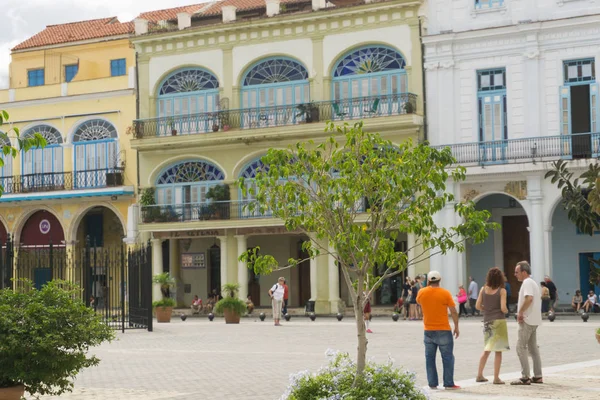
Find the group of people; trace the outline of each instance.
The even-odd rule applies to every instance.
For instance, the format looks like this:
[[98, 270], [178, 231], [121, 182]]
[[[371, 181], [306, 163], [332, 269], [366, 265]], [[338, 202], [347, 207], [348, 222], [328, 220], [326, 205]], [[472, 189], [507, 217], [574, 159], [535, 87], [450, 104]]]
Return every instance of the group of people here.
[[[421, 306], [423, 313], [426, 368], [429, 387], [436, 390], [439, 382], [435, 360], [438, 347], [441, 354], [443, 369], [443, 384], [446, 389], [461, 389], [454, 382], [454, 358], [453, 351], [454, 339], [459, 337], [459, 317], [451, 292], [440, 287], [441, 275], [436, 271], [431, 271], [428, 275], [428, 285], [419, 291], [416, 301]], [[537, 345], [537, 329], [542, 320], [541, 309], [542, 297], [540, 287], [531, 277], [531, 268], [528, 262], [522, 261], [515, 266], [515, 277], [522, 283], [519, 292], [517, 308], [517, 320], [519, 324], [517, 346], [517, 353], [522, 369], [520, 379], [513, 381], [511, 385], [543, 384], [541, 356]], [[480, 311], [483, 316], [484, 330], [484, 349], [480, 359], [476, 382], [488, 382], [482, 372], [492, 351], [495, 355], [493, 384], [505, 384], [499, 377], [503, 352], [510, 350], [506, 320], [508, 292], [505, 287], [506, 278], [500, 269], [492, 268], [488, 271], [485, 284], [477, 295], [474, 308]], [[448, 317], [449, 310], [454, 324], [454, 331], [450, 328]], [[528, 356], [529, 353], [533, 360], [533, 374], [531, 374]], [[469, 296], [472, 296], [472, 289], [470, 284]]]
[[398, 298], [396, 305], [395, 303], [394, 311], [402, 314], [404, 320], [420, 320], [423, 318], [421, 308], [417, 303], [416, 299], [418, 295], [419, 290], [426, 286], [426, 277], [421, 275], [414, 278], [406, 277], [402, 289], [402, 297]]
[[598, 302], [598, 298], [594, 291], [590, 290], [587, 296], [587, 299], [584, 303], [582, 295], [580, 290], [576, 290], [576, 292], [572, 299], [572, 307], [575, 312], [579, 312], [582, 310], [586, 312], [595, 311], [600, 311], [600, 306]]
[[220, 297], [215, 288], [209, 295], [205, 304], [203, 300], [196, 295], [195, 295], [191, 305], [192, 314], [198, 314], [202, 312], [209, 313], [213, 311], [214, 305], [219, 301]]

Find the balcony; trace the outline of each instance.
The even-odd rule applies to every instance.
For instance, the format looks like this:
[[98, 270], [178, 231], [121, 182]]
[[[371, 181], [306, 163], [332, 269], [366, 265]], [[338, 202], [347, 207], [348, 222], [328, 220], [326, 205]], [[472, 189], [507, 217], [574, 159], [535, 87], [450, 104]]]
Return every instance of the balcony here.
[[550, 161], [560, 159], [575, 159], [598, 158], [600, 154], [600, 133], [587, 133], [581, 134], [538, 137], [521, 139], [516, 139], [435, 146], [438, 150], [449, 146], [459, 165], [483, 165], [517, 163], [526, 163], [540, 161]]
[[4, 195], [17, 194], [22, 194], [57, 191], [101, 188], [119, 186], [123, 186], [123, 168], [107, 168], [103, 169], [71, 172], [38, 173], [38, 174], [19, 175], [0, 178], [0, 183], [4, 189]]
[[137, 139], [152, 138], [168, 136], [204, 134], [212, 132], [227, 131], [234, 129], [244, 130], [295, 125], [316, 122], [354, 120], [378, 117], [410, 114], [417, 113], [417, 96], [409, 92], [395, 95], [374, 96], [334, 101], [314, 102], [297, 106], [279, 106], [226, 110], [193, 114], [138, 120], [133, 121], [133, 130]]

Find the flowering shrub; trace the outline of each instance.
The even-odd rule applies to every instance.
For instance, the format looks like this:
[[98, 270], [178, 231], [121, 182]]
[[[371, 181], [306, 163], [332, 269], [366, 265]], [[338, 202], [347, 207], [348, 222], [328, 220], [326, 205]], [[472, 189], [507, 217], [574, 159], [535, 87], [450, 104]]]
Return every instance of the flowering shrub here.
[[356, 373], [356, 363], [351, 360], [348, 353], [335, 352], [328, 350], [326, 354], [330, 360], [329, 366], [321, 368], [318, 372], [311, 374], [307, 371], [303, 371], [297, 374], [290, 375], [290, 384], [280, 400], [409, 400], [425, 400], [429, 398], [415, 386], [415, 374], [394, 368], [391, 358], [386, 364], [379, 365], [368, 361], [364, 374], [363, 379], [356, 387], [352, 387]]

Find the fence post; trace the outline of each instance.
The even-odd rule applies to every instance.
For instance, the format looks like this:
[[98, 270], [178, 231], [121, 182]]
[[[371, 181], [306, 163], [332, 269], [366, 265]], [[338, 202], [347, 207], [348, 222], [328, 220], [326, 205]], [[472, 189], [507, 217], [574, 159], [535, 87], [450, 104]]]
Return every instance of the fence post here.
[[84, 255], [83, 270], [84, 268], [83, 274], [85, 285], [84, 284], [85, 303], [88, 308], [90, 305], [90, 298], [92, 295], [92, 281], [90, 251], [91, 253], [90, 244], [90, 238], [87, 234], [85, 242], [85, 250]]
[[144, 257], [144, 276], [142, 284], [142, 288], [145, 289], [146, 295], [145, 297], [148, 310], [148, 331], [151, 332], [153, 331], [153, 321], [152, 298], [152, 245], [150, 240], [148, 240], [146, 247], [145, 255], [142, 252], [142, 257]]
[[5, 263], [6, 275], [6, 287], [12, 287], [13, 283], [12, 284], [11, 280], [14, 276], [14, 236], [12, 241], [10, 236], [8, 234], [6, 244], [6, 259]]
[[48, 265], [50, 269], [51, 278], [52, 280], [56, 279], [54, 265], [54, 261], [53, 252], [54, 254], [52, 241], [50, 238], [49, 243], [49, 249], [48, 256], [49, 258]]
[[120, 260], [121, 266], [121, 304], [121, 319], [122, 333], [126, 332], [125, 331], [125, 287], [126, 283], [125, 276], [126, 278], [125, 269], [124, 251], [123, 248], [124, 244], [121, 242]]

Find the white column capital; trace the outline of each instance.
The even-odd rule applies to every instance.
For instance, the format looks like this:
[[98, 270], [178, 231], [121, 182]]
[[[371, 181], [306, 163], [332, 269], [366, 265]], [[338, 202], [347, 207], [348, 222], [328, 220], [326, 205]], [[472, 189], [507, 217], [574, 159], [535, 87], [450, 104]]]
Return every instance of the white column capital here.
[[160, 244], [164, 241], [164, 239], [156, 238], [152, 238], [151, 241], [153, 245]]

